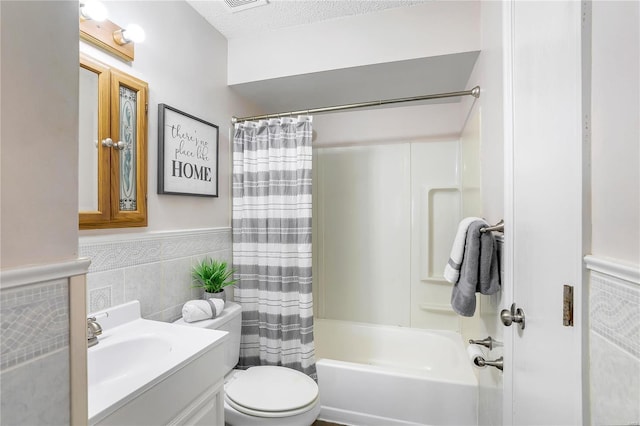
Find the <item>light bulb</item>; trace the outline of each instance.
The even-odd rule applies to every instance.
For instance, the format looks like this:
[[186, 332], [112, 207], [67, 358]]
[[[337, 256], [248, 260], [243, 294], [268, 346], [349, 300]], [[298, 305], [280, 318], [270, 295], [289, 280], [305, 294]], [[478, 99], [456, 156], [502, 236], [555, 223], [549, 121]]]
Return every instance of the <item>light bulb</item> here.
[[106, 20], [108, 16], [108, 12], [106, 6], [101, 2], [97, 0], [87, 0], [80, 4], [80, 13], [83, 19], [87, 20], [91, 20], [99, 22]]
[[139, 25], [135, 24], [129, 24], [126, 29], [122, 33], [122, 38], [127, 42], [140, 43], [144, 41], [146, 37], [146, 35], [144, 31]]

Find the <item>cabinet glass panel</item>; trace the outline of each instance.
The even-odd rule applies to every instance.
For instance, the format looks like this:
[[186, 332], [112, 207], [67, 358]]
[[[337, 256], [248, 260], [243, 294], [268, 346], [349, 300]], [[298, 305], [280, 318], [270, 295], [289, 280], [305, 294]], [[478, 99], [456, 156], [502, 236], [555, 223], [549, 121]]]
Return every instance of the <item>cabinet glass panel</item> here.
[[129, 88], [121, 85], [119, 88], [120, 104], [120, 137], [123, 144], [119, 154], [120, 161], [120, 192], [120, 211], [137, 211], [137, 196], [136, 192], [137, 174], [136, 166], [137, 160], [137, 93]]

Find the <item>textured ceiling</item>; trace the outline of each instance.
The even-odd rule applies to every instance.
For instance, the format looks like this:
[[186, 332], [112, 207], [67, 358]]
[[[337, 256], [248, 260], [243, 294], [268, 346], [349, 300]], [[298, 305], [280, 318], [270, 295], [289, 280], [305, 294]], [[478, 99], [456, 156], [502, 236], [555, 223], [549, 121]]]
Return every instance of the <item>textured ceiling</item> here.
[[223, 0], [187, 0], [188, 3], [214, 27], [228, 39], [233, 38], [238, 38], [248, 35], [280, 28], [305, 24], [352, 15], [364, 14], [390, 8], [404, 7], [422, 3], [428, 0], [269, 0], [269, 4], [262, 6], [233, 13]]

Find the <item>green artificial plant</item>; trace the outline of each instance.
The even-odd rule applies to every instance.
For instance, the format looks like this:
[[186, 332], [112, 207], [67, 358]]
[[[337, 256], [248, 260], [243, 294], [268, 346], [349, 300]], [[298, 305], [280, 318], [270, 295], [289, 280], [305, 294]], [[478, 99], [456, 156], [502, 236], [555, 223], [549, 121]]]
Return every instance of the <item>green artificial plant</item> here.
[[196, 284], [192, 286], [195, 288], [202, 288], [209, 293], [217, 293], [223, 291], [224, 287], [235, 284], [237, 280], [229, 279], [236, 270], [229, 269], [226, 261], [219, 261], [209, 258], [205, 258], [197, 265], [192, 268], [192, 276]]

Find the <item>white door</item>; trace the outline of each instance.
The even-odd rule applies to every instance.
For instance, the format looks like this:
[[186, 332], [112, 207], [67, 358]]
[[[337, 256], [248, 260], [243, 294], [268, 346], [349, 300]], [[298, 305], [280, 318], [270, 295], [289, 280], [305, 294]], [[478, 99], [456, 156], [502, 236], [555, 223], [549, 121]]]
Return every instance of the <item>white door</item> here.
[[[505, 380], [504, 423], [518, 425], [577, 425], [583, 423], [582, 406], [582, 310], [583, 206], [582, 109], [581, 2], [571, 1], [534, 2], [512, 1], [505, 8], [506, 90], [505, 199], [507, 267], [511, 264], [512, 295], [505, 303], [514, 302], [525, 311], [525, 330], [514, 324], [505, 330]], [[574, 327], [563, 326], [563, 285], [574, 286]]]

